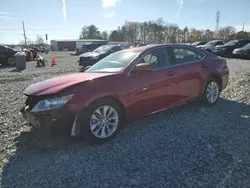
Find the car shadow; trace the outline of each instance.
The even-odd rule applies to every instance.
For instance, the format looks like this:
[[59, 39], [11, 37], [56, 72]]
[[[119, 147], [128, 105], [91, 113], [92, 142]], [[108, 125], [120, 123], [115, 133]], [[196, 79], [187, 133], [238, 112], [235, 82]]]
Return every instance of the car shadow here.
[[21, 72], [25, 70], [26, 69], [19, 69], [15, 68], [15, 69], [8, 71], [11, 72]]
[[[242, 122], [242, 131], [245, 131], [243, 125], [247, 124], [247, 114], [250, 115], [250, 106], [242, 103], [225, 99], [221, 99], [217, 105], [212, 107], [204, 107], [194, 102], [183, 106], [164, 111], [129, 124], [118, 134], [116, 138], [102, 145], [91, 145], [87, 144], [81, 140], [75, 140], [64, 134], [59, 135], [57, 138], [53, 138], [39, 137], [34, 130], [30, 132], [22, 132], [19, 137], [14, 138], [16, 145], [16, 151], [9, 159], [0, 165], [3, 165], [1, 187], [23, 187], [33, 181], [33, 185], [37, 188], [40, 182], [33, 179], [25, 178], [25, 173], [36, 173], [33, 176], [41, 176], [46, 180], [47, 175], [43, 172], [47, 165], [65, 166], [66, 165], [68, 169], [80, 168], [76, 166], [74, 160], [88, 161], [88, 168], [86, 167], [82, 166], [81, 168], [87, 168], [88, 174], [95, 174], [95, 168], [89, 168], [91, 166], [95, 166], [106, 172], [105, 165], [103, 166], [97, 161], [103, 161], [101, 157], [108, 156], [111, 152], [115, 159], [121, 157], [119, 153], [123, 153], [127, 154], [123, 158], [129, 157], [132, 153], [136, 152], [140, 153], [143, 148], [147, 148], [147, 144], [156, 145], [153, 147], [164, 147], [159, 144], [157, 136], [159, 132], [165, 131], [166, 137], [160, 139], [168, 140], [168, 134], [172, 132], [181, 131], [181, 126], [188, 122], [182, 116], [194, 114], [196, 118], [202, 113], [206, 115], [208, 119], [199, 120], [195, 119], [189, 119], [195, 124], [201, 124], [195, 128], [198, 129], [204, 129], [203, 135], [209, 140], [212, 135], [206, 133], [206, 129], [202, 127], [203, 121], [209, 121], [210, 115], [217, 116], [221, 118], [225, 116], [229, 118], [237, 118], [238, 122]], [[168, 144], [164, 146], [167, 151], [168, 148], [173, 146], [176, 140], [180, 139], [180, 135], [174, 133], [170, 140], [173, 140], [172, 146]], [[226, 129], [239, 129], [238, 125], [229, 125]], [[47, 164], [44, 166], [38, 164], [46, 158], [48, 159]], [[209, 125], [219, 128], [220, 121], [216, 122], [215, 120], [214, 124]], [[85, 177], [87, 172], [83, 169], [81, 169], [81, 177]], [[146, 137], [150, 134], [155, 135], [154, 140], [146, 140], [152, 137]], [[135, 143], [139, 137], [143, 138], [137, 148], [137, 143]], [[191, 143], [186, 142], [184, 147], [191, 147]], [[155, 152], [150, 150], [146, 152], [149, 156]], [[28, 171], [34, 164], [36, 169], [29, 172]], [[118, 163], [117, 166], [112, 165], [112, 168], [121, 168]], [[167, 160], [174, 160], [169, 156], [165, 156]], [[79, 154], [81, 152], [81, 159], [74, 156]], [[175, 118], [175, 125], [171, 124], [173, 118]], [[59, 186], [50, 182], [46, 182], [50, 185]], [[57, 176], [57, 174], [50, 173], [49, 176]], [[92, 154], [95, 158], [95, 160], [90, 160]], [[156, 160], [160, 161], [162, 156], [160, 155]], [[190, 153], [186, 158], [192, 158]], [[197, 144], [202, 144], [198, 139]], [[129, 168], [129, 167], [122, 165], [123, 168]], [[161, 127], [161, 130], [156, 129], [154, 128]], [[71, 155], [66, 153], [70, 151]], [[189, 131], [192, 132], [191, 126]], [[135, 132], [137, 134], [131, 134]]]
[[0, 64], [0, 69], [6, 69], [13, 68], [13, 66], [5, 65]]

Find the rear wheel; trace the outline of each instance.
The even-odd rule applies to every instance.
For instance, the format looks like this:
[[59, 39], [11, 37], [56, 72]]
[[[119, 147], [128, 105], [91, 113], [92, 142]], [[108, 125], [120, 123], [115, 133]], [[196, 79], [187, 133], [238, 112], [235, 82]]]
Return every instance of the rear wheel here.
[[203, 101], [206, 105], [211, 106], [216, 104], [220, 96], [220, 86], [219, 82], [215, 79], [211, 79], [207, 82], [203, 95]]
[[119, 131], [121, 127], [122, 123], [122, 116], [123, 118], [121, 107], [114, 101], [110, 99], [101, 99], [92, 103], [86, 110], [85, 117], [83, 117], [81, 132], [84, 139], [87, 139], [87, 141], [94, 142], [102, 143], [114, 137]]
[[16, 62], [14, 57], [8, 57], [7, 60], [7, 65], [12, 66], [14, 66]]

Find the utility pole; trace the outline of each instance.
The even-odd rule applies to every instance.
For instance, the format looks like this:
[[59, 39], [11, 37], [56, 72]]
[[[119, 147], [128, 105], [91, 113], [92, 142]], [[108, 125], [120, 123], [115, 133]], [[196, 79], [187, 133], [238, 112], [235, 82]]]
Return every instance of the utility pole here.
[[244, 22], [243, 24], [242, 30], [244, 33]]
[[23, 31], [24, 38], [25, 42], [25, 45], [27, 45], [26, 36], [25, 32], [24, 21], [22, 21]]
[[216, 14], [216, 19], [215, 32], [215, 37], [218, 37], [219, 30], [220, 18], [220, 11], [217, 11]]

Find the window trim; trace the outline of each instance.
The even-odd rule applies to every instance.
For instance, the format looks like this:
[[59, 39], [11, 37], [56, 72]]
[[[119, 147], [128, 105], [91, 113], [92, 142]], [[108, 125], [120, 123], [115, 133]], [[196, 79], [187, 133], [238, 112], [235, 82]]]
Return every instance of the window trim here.
[[[197, 51], [203, 54], [205, 56], [199, 60], [188, 62], [187, 63], [171, 65], [169, 66], [156, 69], [151, 70], [154, 71], [155, 71], [164, 69], [173, 67], [180, 66], [188, 64], [196, 63], [198, 61], [204, 60], [207, 56], [207, 54], [206, 54], [200, 50], [194, 48], [188, 47], [190, 46], [176, 45], [177, 46], [173, 45], [161, 45], [163, 46], [158, 46], [148, 50], [148, 51], [139, 58], [131, 68], [127, 74], [127, 76], [132, 76], [131, 72], [132, 72], [135, 67], [140, 61], [143, 57], [152, 51], [157, 49], [166, 48], [171, 48], [178, 47], [187, 48], [192, 50]], [[165, 51], [164, 54], [165, 52], [168, 58], [168, 55]]]

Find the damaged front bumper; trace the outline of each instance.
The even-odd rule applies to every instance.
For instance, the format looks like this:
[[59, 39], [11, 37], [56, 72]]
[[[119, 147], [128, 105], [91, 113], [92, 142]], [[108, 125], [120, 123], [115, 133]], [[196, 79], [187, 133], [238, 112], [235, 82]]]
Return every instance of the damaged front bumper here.
[[57, 132], [62, 132], [66, 131], [73, 137], [80, 137], [80, 124], [81, 122], [79, 118], [78, 113], [70, 110], [66, 107], [65, 107], [58, 109], [54, 109], [49, 111], [43, 112], [31, 112], [29, 106], [25, 106], [27, 107], [23, 107], [20, 111], [25, 119], [33, 126], [37, 127], [46, 131], [48, 134], [53, 135]]

